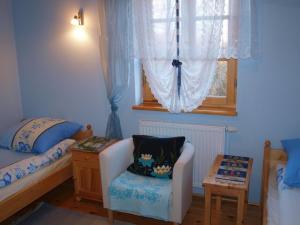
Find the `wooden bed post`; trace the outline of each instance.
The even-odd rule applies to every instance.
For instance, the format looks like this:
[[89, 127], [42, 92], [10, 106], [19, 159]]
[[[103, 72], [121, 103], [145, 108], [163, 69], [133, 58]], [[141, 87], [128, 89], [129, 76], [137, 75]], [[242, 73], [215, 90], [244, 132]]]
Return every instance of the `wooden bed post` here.
[[92, 136], [93, 136], [93, 130], [91, 125], [89, 123], [86, 127], [86, 130], [82, 130], [77, 133], [73, 136], [74, 139], [78, 141], [81, 140], [88, 138]]

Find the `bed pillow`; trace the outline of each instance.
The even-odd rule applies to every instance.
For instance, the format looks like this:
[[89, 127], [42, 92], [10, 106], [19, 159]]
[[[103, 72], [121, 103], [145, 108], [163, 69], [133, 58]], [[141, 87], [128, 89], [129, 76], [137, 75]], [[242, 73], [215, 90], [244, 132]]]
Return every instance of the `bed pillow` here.
[[7, 132], [0, 136], [0, 147], [21, 152], [27, 152], [39, 154], [46, 151], [63, 140], [71, 137], [83, 127], [80, 124], [60, 119], [44, 118], [39, 118], [35, 119], [27, 119], [18, 124], [7, 131]]
[[281, 141], [282, 144], [284, 148], [287, 153], [288, 157], [284, 179], [284, 183], [289, 186], [292, 187], [300, 187], [300, 138], [298, 139], [293, 139], [285, 140]]
[[128, 171], [132, 172], [136, 174], [146, 176], [160, 178], [164, 178], [171, 179], [174, 166], [181, 153], [181, 149], [185, 141], [185, 137], [180, 137], [160, 138], [151, 136], [141, 135], [133, 135], [134, 149], [133, 156], [134, 154], [134, 163], [128, 167]]
[[16, 124], [15, 125], [11, 127], [3, 133], [1, 133], [0, 138], [0, 148], [3, 149], [11, 149], [11, 145], [12, 139], [15, 134], [20, 128], [24, 126], [24, 124], [28, 123], [28, 120], [22, 120], [20, 123]]

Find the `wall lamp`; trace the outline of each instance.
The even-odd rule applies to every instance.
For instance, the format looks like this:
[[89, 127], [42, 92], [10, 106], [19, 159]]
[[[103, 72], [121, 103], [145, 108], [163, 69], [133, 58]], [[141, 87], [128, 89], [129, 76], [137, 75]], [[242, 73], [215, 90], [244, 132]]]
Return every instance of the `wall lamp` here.
[[71, 24], [75, 26], [80, 26], [84, 25], [84, 20], [83, 9], [81, 9], [79, 10], [77, 15], [74, 15], [73, 19], [71, 20]]

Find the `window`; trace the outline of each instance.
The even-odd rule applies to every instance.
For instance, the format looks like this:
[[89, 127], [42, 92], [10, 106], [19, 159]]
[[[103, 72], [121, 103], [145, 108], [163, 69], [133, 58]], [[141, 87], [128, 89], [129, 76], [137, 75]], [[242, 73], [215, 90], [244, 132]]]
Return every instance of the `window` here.
[[[222, 115], [228, 115], [232, 116], [236, 115], [236, 96], [237, 74], [237, 59], [219, 59], [215, 79], [211, 88], [208, 96], [201, 106], [194, 110], [193, 113], [213, 114]], [[167, 42], [167, 38], [165, 30], [166, 29], [166, 21], [174, 21], [175, 25], [175, 19], [174, 15], [166, 15], [165, 10], [168, 6], [169, 0], [153, 0], [152, 2], [153, 10], [152, 8], [153, 14], [152, 15], [153, 21], [156, 25], [157, 32], [161, 34], [163, 39]], [[167, 111], [158, 102], [152, 94], [146, 79], [145, 74], [143, 74], [143, 100], [142, 104], [133, 107], [133, 109], [148, 110]], [[218, 15], [218, 19], [223, 20], [223, 34], [221, 40], [221, 46], [227, 46], [228, 42], [230, 15], [229, 17], [230, 6], [230, 0], [225, 0], [225, 11], [223, 15]], [[195, 17], [195, 27], [205, 25], [204, 20], [210, 20], [212, 15], [200, 15], [199, 12], [203, 0], [195, 0], [195, 9], [190, 16]], [[195, 32], [200, 29], [199, 27], [189, 33], [195, 33], [189, 39], [189, 41], [195, 41], [199, 40], [197, 32]]]

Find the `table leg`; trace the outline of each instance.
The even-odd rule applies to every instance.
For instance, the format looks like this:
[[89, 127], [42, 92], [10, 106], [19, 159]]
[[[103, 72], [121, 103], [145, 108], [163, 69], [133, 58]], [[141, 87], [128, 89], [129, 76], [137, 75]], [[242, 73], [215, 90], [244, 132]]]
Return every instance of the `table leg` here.
[[244, 223], [244, 216], [245, 200], [245, 192], [243, 191], [244, 192], [240, 192], [240, 194], [238, 196], [238, 201], [237, 218], [237, 225], [243, 225]]
[[221, 211], [221, 199], [222, 201], [221, 196], [216, 196], [216, 209], [218, 212]]
[[246, 223], [247, 216], [248, 210], [248, 190], [245, 195], [245, 204], [244, 211], [245, 209], [244, 217], [245, 215], [244, 223]]
[[207, 225], [210, 225], [211, 223], [211, 192], [210, 188], [205, 188], [205, 218], [204, 222], [206, 222], [203, 224]]
[[216, 223], [217, 224], [222, 224], [220, 223], [221, 219], [221, 207], [222, 197], [217, 195], [216, 198], [216, 215], [214, 215], [214, 217], [216, 220], [215, 219]]

